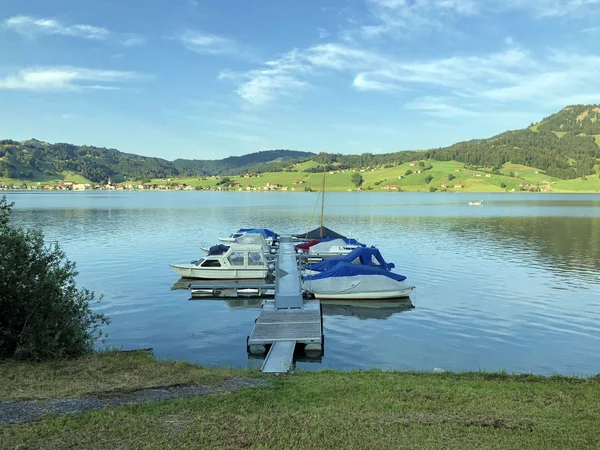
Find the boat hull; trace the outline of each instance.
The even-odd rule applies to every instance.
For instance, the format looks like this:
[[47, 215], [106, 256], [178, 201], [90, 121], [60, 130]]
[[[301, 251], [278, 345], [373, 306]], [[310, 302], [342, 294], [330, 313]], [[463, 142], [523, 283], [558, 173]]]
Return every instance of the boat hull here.
[[305, 280], [302, 285], [303, 290], [311, 293], [318, 299], [335, 299], [374, 300], [409, 297], [414, 288], [401, 281], [394, 280], [382, 274], [376, 274], [372, 275], [365, 275], [333, 277], [310, 280]]
[[169, 266], [179, 275], [184, 278], [222, 280], [258, 279], [263, 279], [267, 277], [269, 271], [268, 268], [236, 269], [231, 269], [227, 268], [223, 269], [209, 268], [204, 268], [191, 264], [177, 264]]
[[316, 299], [321, 300], [363, 300], [367, 301], [372, 300], [407, 298], [410, 297], [414, 287], [410, 287], [396, 291], [380, 292], [367, 292], [345, 293], [338, 294], [328, 293], [313, 293]]

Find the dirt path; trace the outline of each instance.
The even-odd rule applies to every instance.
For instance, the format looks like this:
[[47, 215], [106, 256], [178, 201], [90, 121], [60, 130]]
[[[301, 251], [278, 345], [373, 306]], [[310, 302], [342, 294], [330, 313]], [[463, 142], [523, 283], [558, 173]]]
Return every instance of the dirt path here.
[[59, 416], [68, 414], [92, 411], [108, 407], [128, 405], [167, 400], [186, 397], [203, 396], [235, 391], [241, 389], [268, 386], [268, 382], [259, 379], [239, 378], [238, 379], [226, 380], [220, 388], [215, 388], [207, 386], [164, 386], [117, 393], [91, 395], [87, 397], [71, 398], [62, 398], [40, 401], [12, 401], [0, 402], [0, 424], [22, 423], [38, 419], [44, 414], [53, 413]]

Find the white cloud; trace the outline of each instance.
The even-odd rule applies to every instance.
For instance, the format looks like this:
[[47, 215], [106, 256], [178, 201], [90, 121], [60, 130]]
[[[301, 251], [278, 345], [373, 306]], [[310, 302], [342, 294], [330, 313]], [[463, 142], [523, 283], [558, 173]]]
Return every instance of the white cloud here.
[[16, 74], [0, 78], [0, 89], [42, 91], [78, 91], [86, 89], [119, 90], [117, 83], [132, 81], [143, 77], [139, 74], [134, 72], [107, 70], [100, 70], [72, 67], [50, 67], [44, 68], [23, 69]]
[[293, 96], [297, 91], [308, 87], [309, 83], [298, 78], [299, 76], [312, 71], [311, 67], [304, 62], [296, 50], [292, 50], [278, 59], [265, 62], [263, 68], [249, 71], [245, 73], [237, 73], [225, 70], [219, 74], [219, 79], [228, 79], [238, 82], [237, 94], [249, 103], [256, 105], [262, 105], [271, 102], [278, 96]]
[[389, 71], [381, 70], [382, 71], [360, 73], [356, 75], [351, 86], [360, 91], [383, 91], [388, 92], [400, 90], [406, 89], [398, 84], [398, 76]]
[[143, 37], [138, 35], [130, 35], [125, 37], [121, 40], [121, 44], [125, 46], [129, 46], [129, 47], [141, 45], [147, 42], [146, 38]]
[[190, 30], [187, 30], [176, 37], [187, 49], [202, 54], [212, 54], [210, 55], [236, 53], [236, 45], [234, 41], [217, 35]]
[[66, 25], [54, 19], [48, 19], [36, 18], [28, 16], [16, 16], [6, 19], [3, 23], [4, 27], [24, 36], [31, 37], [35, 37], [43, 35], [57, 35], [70, 36], [96, 40], [105, 40], [111, 35], [110, 31], [105, 28], [88, 25], [77, 24], [75, 25]]
[[263, 67], [243, 73], [238, 73], [225, 70], [220, 73], [219, 79], [229, 79], [238, 83], [237, 94], [245, 100], [252, 104], [261, 105], [271, 102], [279, 96], [292, 96], [297, 92], [311, 86], [306, 78], [328, 70], [342, 71], [363, 69], [384, 63], [385, 59], [373, 52], [354, 48], [336, 43], [329, 43], [314, 46], [304, 50], [293, 50], [285, 54], [278, 59], [265, 62]]
[[323, 39], [327, 38], [332, 34], [323, 28], [318, 28], [318, 33], [319, 39]]
[[470, 110], [460, 107], [455, 106], [448, 104], [453, 100], [432, 96], [424, 96], [426, 97], [416, 99], [405, 104], [404, 109], [420, 111], [426, 115], [437, 117], [446, 118], [466, 117], [475, 115], [476, 113]]
[[366, 39], [380, 38], [384, 36], [410, 36], [425, 30], [433, 30], [437, 31], [446, 30], [452, 27], [456, 21], [462, 18], [488, 14], [494, 14], [510, 12], [524, 12], [537, 19], [547, 19], [568, 16], [574, 17], [588, 15], [592, 13], [600, 13], [600, 0], [365, 0], [369, 14], [367, 22], [362, 24], [358, 29], [346, 30], [345, 35], [353, 36], [358, 35]]

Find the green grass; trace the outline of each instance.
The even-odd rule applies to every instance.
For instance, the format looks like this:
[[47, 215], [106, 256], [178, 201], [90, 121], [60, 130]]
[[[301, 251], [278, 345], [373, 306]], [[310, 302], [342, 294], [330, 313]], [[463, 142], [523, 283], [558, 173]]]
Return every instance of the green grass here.
[[149, 352], [104, 352], [97, 355], [70, 360], [39, 363], [31, 363], [6, 360], [0, 363], [0, 401], [41, 399], [79, 396], [87, 394], [125, 389], [129, 390], [160, 385], [197, 383], [214, 386], [225, 379], [250, 375], [240, 370], [210, 369], [185, 362], [157, 361]]
[[39, 174], [32, 179], [16, 179], [0, 177], [0, 184], [27, 184], [28, 186], [45, 185], [47, 184], [52, 185], [57, 185], [64, 181], [72, 181], [76, 183], [90, 184], [93, 185], [95, 184], [88, 179], [78, 174], [71, 171], [63, 171], [57, 176]]
[[561, 132], [553, 131], [553, 132], [559, 139], [563, 137], [563, 136], [568, 133], [566, 132]]
[[316, 161], [310, 160], [305, 162], [301, 163], [295, 165], [293, 168], [299, 172], [303, 172], [307, 170], [308, 169], [313, 169], [317, 167], [319, 167], [319, 165]]
[[571, 192], [575, 191], [580, 192], [600, 192], [600, 179], [598, 174], [586, 176], [586, 180], [579, 178], [574, 179], [570, 180], [563, 180], [559, 181], [552, 187], [553, 191], [560, 192]]
[[[390, 192], [381, 188], [387, 185], [397, 185], [401, 191], [416, 192], [428, 192], [431, 186], [441, 190], [441, 184], [447, 184], [449, 192], [489, 192], [520, 191], [519, 183], [535, 184], [539, 186], [550, 185], [552, 191], [563, 192], [596, 192], [598, 188], [595, 182], [596, 174], [588, 176], [588, 182], [577, 182], [573, 180], [561, 180], [544, 174], [541, 169], [509, 163], [504, 164], [499, 174], [491, 174], [491, 168], [477, 170], [465, 169], [464, 164], [454, 161], [424, 161], [426, 165], [433, 165], [429, 171], [418, 165], [418, 160], [412, 168], [408, 162], [390, 168], [367, 170], [360, 173], [363, 178], [363, 189], [370, 187], [372, 192]], [[241, 185], [235, 188], [244, 190], [248, 187], [263, 189], [267, 183], [280, 185], [290, 190], [303, 191], [308, 188], [315, 190], [321, 190], [323, 173], [301, 172], [266, 172], [257, 177], [245, 178], [241, 176], [230, 176], [232, 183]], [[349, 170], [341, 172], [326, 173], [326, 191], [356, 191], [355, 185], [350, 181], [354, 171]], [[161, 179], [153, 179], [150, 183], [159, 185], [184, 184], [194, 187], [203, 187], [216, 188], [219, 179], [209, 177], [205, 179], [197, 178], [178, 178], [168, 181]], [[84, 183], [90, 183], [86, 179], [71, 172], [63, 172], [60, 179], [39, 181], [35, 182], [24, 180], [28, 185], [43, 184], [54, 184], [66, 180]], [[8, 180], [0, 179], [1, 184], [20, 184], [21, 180]], [[428, 185], [424, 180], [429, 176], [434, 177]], [[303, 181], [307, 184], [294, 185], [293, 181]], [[310, 161], [296, 166], [311, 166]], [[138, 184], [141, 182], [129, 181], [123, 184]], [[454, 184], [462, 184], [464, 188], [454, 188]], [[447, 180], [450, 173], [454, 176], [454, 180]], [[409, 169], [416, 173], [404, 175]], [[509, 176], [510, 172], [517, 174], [516, 178]], [[600, 134], [596, 138], [600, 145]], [[422, 169], [420, 174], [415, 172]], [[460, 168], [459, 173], [454, 170]]]
[[[36, 422], [14, 425], [0, 425], [0, 448], [7, 448], [224, 448], [304, 448], [445, 448], [596, 449], [600, 440], [600, 382], [598, 378], [582, 379], [562, 377], [510, 376], [505, 374], [384, 372], [374, 370], [354, 372], [323, 371], [314, 373], [299, 372], [292, 376], [268, 377], [269, 387], [243, 390], [224, 395], [180, 399], [132, 406], [124, 406], [62, 417], [47, 416]], [[28, 364], [19, 369], [19, 363], [11, 363], [2, 368], [4, 377], [13, 374], [4, 390], [4, 398], [20, 398], [18, 377], [25, 376], [36, 398], [45, 397], [45, 387], [33, 387], [33, 381], [50, 380], [54, 387], [51, 393], [65, 395], [114, 390], [113, 380], [119, 380], [119, 389], [153, 385], [163, 385], [168, 372], [173, 373], [172, 384], [183, 381], [199, 383], [215, 382], [231, 375], [248, 376], [249, 372], [202, 368], [196, 365], [153, 361], [149, 355], [119, 354], [64, 362], [57, 366]], [[94, 388], [85, 388], [85, 381], [95, 383]]]
[[597, 145], [600, 146], [600, 135], [594, 135], [594, 138]]

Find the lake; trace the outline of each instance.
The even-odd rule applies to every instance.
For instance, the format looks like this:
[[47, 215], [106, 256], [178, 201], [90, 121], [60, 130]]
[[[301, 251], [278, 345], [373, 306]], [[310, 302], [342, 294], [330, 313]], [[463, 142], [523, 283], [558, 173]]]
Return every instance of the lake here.
[[[417, 288], [412, 296], [415, 309], [392, 303], [377, 307], [337, 304], [324, 306], [325, 353], [321, 362], [299, 362], [297, 366], [308, 371], [324, 368], [348, 369], [483, 370], [547, 374], [593, 375], [600, 371], [600, 195], [539, 194], [372, 193], [326, 193], [324, 226], [379, 248], [386, 259]], [[105, 345], [126, 349], [153, 347], [156, 357], [197, 362], [210, 366], [254, 367], [261, 363], [248, 358], [245, 345], [259, 311], [258, 302], [234, 300], [189, 300], [188, 290], [171, 290], [179, 278], [169, 267], [169, 263], [188, 262], [201, 256], [199, 244], [215, 244], [218, 238], [246, 226], [266, 227], [280, 233], [301, 233], [318, 225], [318, 193], [254, 192], [6, 192], [9, 201], [15, 201], [14, 224], [42, 229], [48, 241], [58, 241], [79, 269], [78, 283], [105, 296], [95, 308], [113, 318]], [[483, 199], [484, 207], [468, 206], [469, 200]]]

